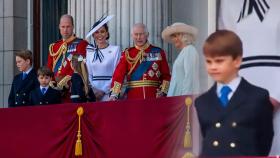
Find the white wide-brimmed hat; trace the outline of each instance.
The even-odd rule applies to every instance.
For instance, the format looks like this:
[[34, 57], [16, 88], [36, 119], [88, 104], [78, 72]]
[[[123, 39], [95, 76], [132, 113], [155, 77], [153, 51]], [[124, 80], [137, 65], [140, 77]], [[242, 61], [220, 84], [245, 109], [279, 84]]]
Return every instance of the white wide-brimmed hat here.
[[100, 28], [114, 17], [114, 15], [108, 15], [110, 16], [102, 17], [101, 19], [94, 23], [94, 24], [91, 28], [87, 35], [86, 34], [86, 38], [88, 38], [95, 32]]
[[171, 24], [173, 25], [168, 26], [164, 29], [162, 33], [162, 37], [165, 41], [170, 43], [172, 42], [171, 39], [171, 35], [175, 33], [185, 33], [189, 34], [193, 36], [193, 40], [195, 40], [197, 36], [198, 32], [198, 29], [192, 26], [188, 25], [184, 23], [177, 22], [175, 23]]

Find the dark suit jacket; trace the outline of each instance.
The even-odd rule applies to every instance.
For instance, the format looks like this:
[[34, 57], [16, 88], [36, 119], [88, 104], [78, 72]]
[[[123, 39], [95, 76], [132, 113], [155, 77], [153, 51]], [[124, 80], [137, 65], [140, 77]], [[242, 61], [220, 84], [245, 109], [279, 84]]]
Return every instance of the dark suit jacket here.
[[8, 103], [9, 107], [16, 107], [20, 106], [29, 105], [29, 95], [31, 91], [31, 90], [35, 89], [35, 87], [39, 86], [39, 83], [37, 77], [36, 71], [33, 69], [32, 69], [24, 80], [22, 80], [22, 73], [19, 74], [14, 77], [8, 100]]
[[61, 93], [57, 90], [54, 89], [50, 87], [48, 89], [43, 96], [40, 87], [37, 87], [37, 88], [32, 91], [31, 90], [30, 97], [30, 104], [33, 105], [44, 105], [53, 104], [57, 104], [61, 103]]
[[71, 84], [72, 82], [71, 89], [71, 98], [72, 102], [77, 103], [89, 102], [93, 102], [96, 101], [96, 98], [91, 88], [89, 88], [88, 96], [85, 95], [84, 86], [84, 85], [83, 81], [80, 75], [76, 73], [73, 73], [71, 77]]
[[203, 139], [202, 152], [202, 156], [261, 156], [268, 155], [271, 146], [273, 135], [273, 130], [272, 117], [273, 107], [269, 99], [269, 94], [267, 90], [254, 86], [242, 78], [240, 84], [234, 93], [226, 108], [222, 106], [216, 93], [216, 84], [207, 92], [196, 99], [195, 104], [201, 128]]

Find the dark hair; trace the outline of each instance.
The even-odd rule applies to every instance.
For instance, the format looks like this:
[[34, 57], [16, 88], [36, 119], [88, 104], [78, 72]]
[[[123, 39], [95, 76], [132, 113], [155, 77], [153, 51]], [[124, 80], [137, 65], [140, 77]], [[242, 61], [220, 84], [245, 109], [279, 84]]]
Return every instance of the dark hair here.
[[[93, 24], [90, 30], [94, 28], [102, 22], [106, 17], [103, 16]], [[108, 37], [106, 39], [107, 41], [110, 37], [109, 31], [108, 27], [108, 24], [106, 23], [104, 24], [100, 27], [100, 28], [104, 26], [106, 31], [108, 32]]]
[[231, 31], [227, 30], [217, 30], [217, 31], [211, 34], [206, 40], [203, 47], [203, 51], [205, 56], [215, 57], [218, 56], [230, 56], [234, 58], [232, 59], [236, 59], [238, 57], [242, 57], [243, 52], [242, 43], [241, 39], [238, 36], [238, 35]]
[[33, 57], [32, 56], [32, 52], [29, 50], [21, 50], [17, 52], [16, 51], [15, 56], [17, 56], [25, 60], [29, 60], [28, 59], [30, 60], [30, 65], [32, 65], [32, 61]]
[[41, 75], [42, 76], [46, 76], [53, 77], [53, 73], [48, 67], [44, 66], [43, 66], [39, 68], [37, 72], [37, 75], [40, 76]]
[[108, 33], [108, 37], [106, 39], [107, 41], [110, 37], [109, 29], [107, 24], [106, 22], [103, 26], [105, 27], [105, 29]]

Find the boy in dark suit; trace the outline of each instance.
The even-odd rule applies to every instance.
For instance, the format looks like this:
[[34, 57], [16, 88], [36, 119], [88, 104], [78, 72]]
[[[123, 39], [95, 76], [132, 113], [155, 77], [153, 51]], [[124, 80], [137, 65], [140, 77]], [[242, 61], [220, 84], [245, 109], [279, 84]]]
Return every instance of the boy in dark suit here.
[[219, 30], [209, 36], [206, 41], [203, 48], [206, 64], [207, 72], [216, 82], [208, 91], [197, 98], [195, 104], [203, 138], [202, 152], [201, 156], [264, 156], [268, 155], [271, 146], [273, 135], [272, 115], [273, 109], [272, 105], [269, 99], [269, 94], [267, 90], [253, 85], [237, 74], [242, 61], [242, 56], [243, 52], [242, 47], [242, 43], [239, 37], [233, 32], [225, 30]]
[[21, 73], [16, 75], [13, 80], [12, 85], [8, 99], [8, 106], [11, 107], [15, 107], [29, 105], [29, 97], [30, 91], [34, 89], [35, 87], [39, 85], [37, 78], [36, 71], [33, 69], [32, 64], [32, 52], [29, 50], [21, 50], [21, 51], [15, 53], [16, 59], [16, 65]]
[[43, 66], [44, 67], [39, 68], [37, 73], [38, 75], [38, 80], [40, 84], [41, 85], [35, 88], [35, 89], [31, 91], [30, 96], [30, 101], [31, 105], [42, 105], [53, 104], [57, 104], [61, 103], [61, 95], [59, 91], [54, 89], [53, 88], [49, 86], [49, 84], [53, 76], [53, 72], [47, 67]]

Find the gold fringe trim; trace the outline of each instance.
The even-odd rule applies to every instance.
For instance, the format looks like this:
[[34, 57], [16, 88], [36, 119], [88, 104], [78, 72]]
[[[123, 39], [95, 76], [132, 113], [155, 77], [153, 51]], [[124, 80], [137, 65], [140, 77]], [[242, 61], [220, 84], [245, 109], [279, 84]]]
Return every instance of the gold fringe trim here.
[[79, 107], [77, 110], [77, 114], [79, 118], [78, 126], [78, 130], [77, 139], [75, 147], [75, 156], [82, 156], [82, 148], [81, 133], [81, 116], [82, 116], [84, 112], [83, 107]]

